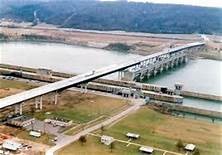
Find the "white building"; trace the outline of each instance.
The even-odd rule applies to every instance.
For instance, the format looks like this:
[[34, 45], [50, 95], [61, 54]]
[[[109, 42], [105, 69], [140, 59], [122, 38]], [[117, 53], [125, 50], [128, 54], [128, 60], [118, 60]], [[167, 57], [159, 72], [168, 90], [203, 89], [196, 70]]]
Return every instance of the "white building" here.
[[131, 133], [127, 133], [126, 135], [128, 138], [137, 139], [141, 136], [139, 134]]
[[21, 147], [22, 149], [22, 144], [19, 143], [12, 140], [5, 140], [2, 145], [3, 148], [9, 150], [14, 151], [18, 151]]
[[184, 149], [187, 151], [191, 151], [191, 152], [195, 150], [196, 146], [193, 144], [187, 144]]
[[105, 144], [106, 145], [110, 145], [114, 140], [114, 138], [109, 136], [103, 135], [101, 138], [101, 143]]
[[153, 153], [153, 148], [148, 146], [144, 147], [146, 146], [143, 146], [139, 148], [140, 151], [144, 153], [151, 154]]
[[34, 131], [30, 131], [29, 134], [29, 135], [34, 137], [39, 138], [41, 137], [41, 133], [39, 132]]

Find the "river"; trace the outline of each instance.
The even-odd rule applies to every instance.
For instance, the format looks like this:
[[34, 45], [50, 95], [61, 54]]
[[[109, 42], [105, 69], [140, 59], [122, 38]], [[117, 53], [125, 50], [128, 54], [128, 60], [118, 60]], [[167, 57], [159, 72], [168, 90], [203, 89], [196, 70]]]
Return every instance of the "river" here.
[[[0, 42], [0, 63], [12, 64], [30, 67], [39, 68], [46, 68], [61, 72], [74, 73], [83, 73], [92, 70], [96, 69], [116, 63], [118, 63], [129, 60], [136, 57], [141, 57], [138, 55], [132, 54], [112, 51], [108, 51], [100, 49], [90, 48], [81, 47], [62, 44], [46, 43], [20, 42]], [[221, 76], [222, 78], [222, 62], [218, 61], [203, 59], [198, 59], [196, 60], [190, 60], [187, 64], [174, 69], [170, 70], [158, 75], [154, 78], [144, 81], [146, 83], [150, 83], [163, 85], [168, 86], [173, 88], [175, 83], [179, 82], [185, 84], [183, 89], [187, 90], [196, 91], [203, 93], [213, 94], [218, 95], [222, 95]], [[203, 100], [198, 100], [190, 98], [185, 98], [183, 104], [187, 106], [198, 107], [204, 109], [212, 110], [217, 111], [222, 111], [222, 106], [221, 102], [215, 102]], [[116, 75], [115, 75], [110, 76], [115, 79]]]

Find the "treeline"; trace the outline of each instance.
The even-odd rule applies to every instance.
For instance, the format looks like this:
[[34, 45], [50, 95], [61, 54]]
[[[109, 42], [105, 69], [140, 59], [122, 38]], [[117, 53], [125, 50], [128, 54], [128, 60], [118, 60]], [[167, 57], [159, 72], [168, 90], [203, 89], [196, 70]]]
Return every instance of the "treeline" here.
[[15, 3], [3, 8], [0, 12], [0, 18], [10, 18], [19, 21], [33, 21], [33, 14], [35, 10], [37, 12], [37, 16], [41, 22], [45, 22], [51, 24], [59, 25], [60, 27], [64, 27], [82, 29], [107, 30], [118, 30], [139, 32], [162, 33], [195, 33], [218, 34], [222, 34], [222, 9], [220, 8], [194, 7], [195, 6], [175, 5], [162, 4], [123, 2], [104, 2], [88, 0], [77, 0], [73, 1], [69, 0], [54, 0], [56, 1], [30, 3], [22, 5], [15, 5]]

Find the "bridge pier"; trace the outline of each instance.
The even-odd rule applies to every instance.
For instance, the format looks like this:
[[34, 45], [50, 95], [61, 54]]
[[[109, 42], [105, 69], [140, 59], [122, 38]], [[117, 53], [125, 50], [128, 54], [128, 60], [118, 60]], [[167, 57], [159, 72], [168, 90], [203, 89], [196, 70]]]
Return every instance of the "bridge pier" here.
[[156, 76], [158, 72], [156, 68], [154, 68], [153, 73], [154, 78]]
[[23, 111], [22, 107], [23, 109], [22, 105], [23, 107], [23, 103], [19, 103], [21, 104], [16, 104], [15, 107], [15, 114], [19, 114], [22, 115]]
[[175, 67], [178, 66], [179, 62], [178, 59], [175, 59]]
[[170, 68], [172, 69], [174, 66], [174, 62], [172, 60], [170, 63]]
[[161, 74], [163, 71], [163, 65], [161, 65], [160, 68], [159, 72], [160, 71]]
[[147, 79], [149, 79], [151, 75], [150, 71], [148, 69], [147, 75]]
[[57, 105], [58, 101], [58, 92], [56, 90], [54, 97], [54, 104]]
[[165, 66], [165, 71], [167, 71], [169, 67], [168, 63], [166, 63]]
[[43, 107], [42, 102], [42, 96], [38, 97], [36, 97], [35, 100], [35, 108], [41, 110], [42, 110]]
[[82, 84], [80, 85], [81, 89], [81, 93], [87, 93], [87, 91], [88, 83], [84, 83], [86, 84]]

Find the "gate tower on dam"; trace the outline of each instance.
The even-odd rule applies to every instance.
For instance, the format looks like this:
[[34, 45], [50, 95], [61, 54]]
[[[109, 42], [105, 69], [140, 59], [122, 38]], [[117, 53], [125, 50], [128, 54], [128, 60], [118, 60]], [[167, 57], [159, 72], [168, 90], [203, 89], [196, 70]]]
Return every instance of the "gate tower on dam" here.
[[196, 46], [198, 47], [186, 48], [178, 51], [172, 52], [167, 52], [171, 49], [164, 50], [162, 55], [156, 56], [141, 62], [141, 63], [127, 69], [119, 72], [118, 74], [118, 78], [122, 80], [133, 81], [140, 81], [144, 79], [145, 78], [150, 78], [151, 76], [155, 76], [158, 74], [173, 68], [179, 65], [183, 64], [187, 62], [190, 54], [196, 52], [200, 51], [204, 49], [204, 46]]

